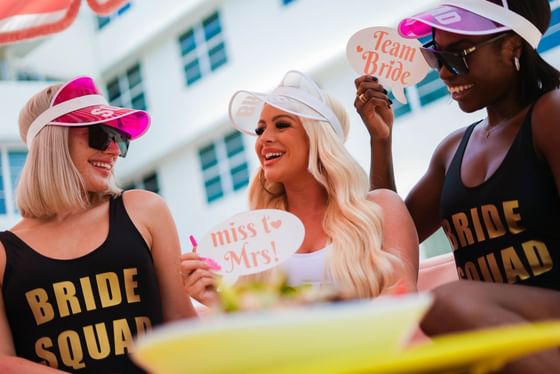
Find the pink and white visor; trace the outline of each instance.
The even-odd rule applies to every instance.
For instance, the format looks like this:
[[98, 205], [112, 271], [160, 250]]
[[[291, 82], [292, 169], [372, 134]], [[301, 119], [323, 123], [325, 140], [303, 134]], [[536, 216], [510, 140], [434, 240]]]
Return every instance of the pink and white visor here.
[[128, 134], [132, 140], [138, 138], [148, 130], [150, 123], [150, 117], [146, 111], [117, 107], [109, 105], [105, 97], [100, 94], [92, 78], [83, 76], [74, 79], [63, 85], [53, 97], [49, 108], [36, 118], [30, 126], [27, 134], [26, 143], [29, 149], [34, 138], [46, 125], [63, 126], [87, 126], [102, 123]]
[[530, 21], [509, 9], [507, 0], [502, 0], [502, 6], [493, 3], [485, 0], [445, 0], [437, 7], [404, 19], [398, 24], [398, 30], [401, 36], [408, 38], [418, 38], [432, 34], [432, 28], [463, 35], [487, 35], [512, 30], [527, 41], [534, 48], [536, 48], [543, 34]]

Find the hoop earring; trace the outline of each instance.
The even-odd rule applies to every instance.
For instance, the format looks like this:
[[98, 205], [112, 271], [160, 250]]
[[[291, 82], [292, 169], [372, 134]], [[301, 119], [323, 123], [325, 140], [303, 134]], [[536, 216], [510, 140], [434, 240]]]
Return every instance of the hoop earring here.
[[520, 71], [520, 61], [518, 57], [516, 55], [514, 58], [514, 63], [516, 70], [516, 71]]

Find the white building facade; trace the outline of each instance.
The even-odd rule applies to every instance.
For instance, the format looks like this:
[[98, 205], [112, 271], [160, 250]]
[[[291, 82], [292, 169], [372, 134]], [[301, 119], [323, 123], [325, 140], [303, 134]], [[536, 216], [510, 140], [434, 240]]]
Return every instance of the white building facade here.
[[[257, 166], [253, 150], [254, 139], [236, 132], [230, 124], [227, 115], [227, 105], [232, 93], [240, 88], [268, 92], [278, 83], [286, 71], [296, 69], [309, 74], [325, 89], [346, 105], [352, 124], [347, 146], [365, 169], [369, 171], [369, 137], [353, 107], [355, 74], [347, 62], [345, 54], [346, 43], [352, 34], [367, 26], [395, 26], [400, 19], [432, 4], [429, 0], [402, 0], [398, 2], [360, 0], [134, 0], [109, 18], [97, 18], [84, 5], [75, 23], [67, 31], [38, 41], [0, 48], [0, 94], [2, 105], [0, 112], [0, 229], [7, 229], [19, 219], [14, 202], [14, 190], [26, 153], [17, 131], [18, 110], [30, 96], [48, 84], [82, 75], [93, 76], [113, 104], [149, 110], [153, 124], [145, 137], [132, 143], [128, 158], [119, 160], [117, 174], [122, 186], [146, 188], [161, 194], [168, 203], [175, 219], [185, 251], [189, 249], [188, 234], [203, 236], [212, 226], [247, 208], [247, 185]], [[403, 106], [394, 100], [397, 117], [394, 128], [394, 164], [399, 194], [404, 197], [426, 169], [431, 155], [437, 144], [451, 131], [482, 117], [483, 113], [463, 114], [450, 97], [434, 71], [424, 81], [406, 90], [409, 104]], [[554, 0], [551, 26], [540, 47], [546, 60], [560, 67], [560, 1]], [[446, 239], [441, 235], [424, 246], [425, 256], [448, 250]]]

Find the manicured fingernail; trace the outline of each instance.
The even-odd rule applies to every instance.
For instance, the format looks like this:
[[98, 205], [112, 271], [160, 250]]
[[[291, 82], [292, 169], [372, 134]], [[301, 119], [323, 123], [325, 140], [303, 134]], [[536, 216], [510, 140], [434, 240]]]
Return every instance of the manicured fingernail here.
[[221, 270], [221, 267], [217, 262], [210, 258], [207, 258], [201, 257], [201, 260], [205, 262], [211, 270]]

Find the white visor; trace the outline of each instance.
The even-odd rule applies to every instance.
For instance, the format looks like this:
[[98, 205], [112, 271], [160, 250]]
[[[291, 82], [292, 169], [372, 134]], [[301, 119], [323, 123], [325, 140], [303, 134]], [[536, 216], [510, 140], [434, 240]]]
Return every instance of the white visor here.
[[335, 114], [327, 104], [324, 96], [315, 82], [299, 71], [289, 71], [284, 77], [281, 83], [269, 94], [260, 93], [242, 90], [234, 93], [229, 104], [229, 116], [234, 126], [239, 130], [249, 135], [256, 135], [255, 131], [264, 105], [267, 104], [296, 116], [329, 123], [340, 139], [344, 138], [342, 128]]

